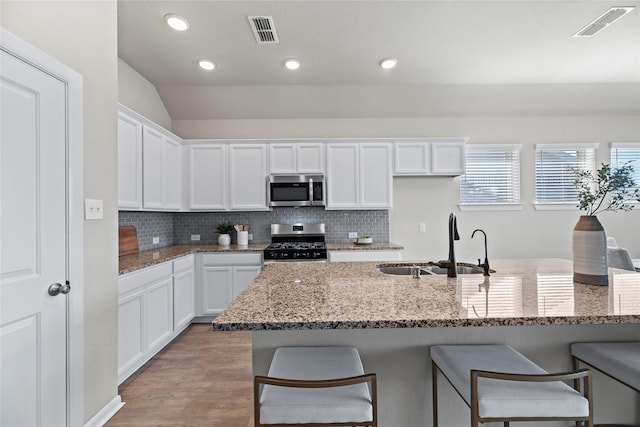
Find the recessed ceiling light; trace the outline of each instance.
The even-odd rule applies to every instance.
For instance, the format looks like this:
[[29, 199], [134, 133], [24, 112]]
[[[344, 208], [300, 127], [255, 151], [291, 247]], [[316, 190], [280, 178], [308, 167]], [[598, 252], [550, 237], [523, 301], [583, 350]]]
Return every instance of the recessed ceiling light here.
[[301, 66], [301, 62], [299, 59], [293, 58], [289, 58], [284, 61], [285, 68], [292, 70], [296, 70], [300, 68]]
[[203, 69], [209, 71], [214, 70], [216, 66], [214, 62], [208, 59], [199, 59], [198, 61], [198, 65]]
[[165, 21], [169, 26], [175, 30], [180, 31], [184, 31], [189, 29], [190, 25], [186, 19], [176, 14], [166, 14], [165, 17]]
[[395, 58], [385, 58], [380, 61], [379, 64], [383, 69], [390, 69], [394, 68], [397, 64], [398, 60]]

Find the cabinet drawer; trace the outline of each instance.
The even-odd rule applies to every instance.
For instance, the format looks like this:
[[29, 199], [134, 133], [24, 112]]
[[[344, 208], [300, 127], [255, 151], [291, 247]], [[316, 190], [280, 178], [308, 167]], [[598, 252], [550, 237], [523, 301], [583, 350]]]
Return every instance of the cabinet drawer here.
[[202, 262], [203, 266], [220, 266], [243, 265], [258, 265], [262, 264], [262, 253], [258, 252], [259, 253], [226, 253], [222, 254], [216, 253], [206, 253], [202, 255]]
[[118, 283], [118, 294], [121, 296], [139, 288], [144, 287], [150, 284], [172, 275], [172, 262], [167, 262], [155, 266], [146, 268], [140, 271], [130, 273], [120, 276]]
[[193, 259], [194, 259], [193, 255], [188, 255], [183, 257], [173, 260], [173, 273], [175, 274], [180, 272], [189, 270], [194, 268], [194, 263]]

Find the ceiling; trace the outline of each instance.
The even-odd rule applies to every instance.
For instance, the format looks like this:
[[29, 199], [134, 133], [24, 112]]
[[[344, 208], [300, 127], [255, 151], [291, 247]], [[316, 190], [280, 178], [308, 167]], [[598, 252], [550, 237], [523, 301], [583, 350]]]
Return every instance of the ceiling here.
[[[299, 0], [277, 1], [170, 1], [118, 0], [118, 50], [121, 58], [155, 85], [173, 120], [237, 118], [415, 116], [453, 113], [480, 107], [482, 100], [494, 93], [498, 102], [516, 93], [535, 97], [537, 93], [559, 98], [583, 93], [589, 97], [608, 92], [606, 102], [624, 107], [640, 102], [640, 91], [630, 94], [628, 88], [640, 88], [640, 0], [610, 1], [486, 1], [482, 0], [462, 1], [379, 1]], [[575, 38], [571, 36], [612, 6], [637, 6], [635, 10], [591, 38]], [[257, 44], [247, 19], [249, 15], [272, 15], [279, 40], [279, 44]], [[166, 26], [163, 18], [168, 13], [177, 13], [191, 22], [189, 31], [177, 32]], [[302, 59], [302, 67], [296, 71], [285, 70], [282, 63], [288, 56]], [[199, 70], [196, 59], [211, 58], [218, 65], [213, 72]], [[384, 71], [377, 65], [384, 57], [397, 57], [398, 67]], [[443, 97], [457, 100], [453, 103], [461, 106], [466, 99], [471, 106], [455, 108], [437, 101]], [[509, 102], [505, 101], [498, 109], [506, 109]]]

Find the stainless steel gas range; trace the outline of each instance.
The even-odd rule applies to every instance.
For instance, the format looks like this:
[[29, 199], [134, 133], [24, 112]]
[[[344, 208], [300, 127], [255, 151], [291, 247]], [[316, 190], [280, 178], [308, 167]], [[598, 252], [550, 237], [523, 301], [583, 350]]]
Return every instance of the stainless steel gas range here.
[[309, 224], [299, 224], [271, 224], [271, 244], [264, 251], [264, 258], [265, 262], [274, 261], [327, 261], [327, 253], [325, 241], [325, 224], [321, 223]]

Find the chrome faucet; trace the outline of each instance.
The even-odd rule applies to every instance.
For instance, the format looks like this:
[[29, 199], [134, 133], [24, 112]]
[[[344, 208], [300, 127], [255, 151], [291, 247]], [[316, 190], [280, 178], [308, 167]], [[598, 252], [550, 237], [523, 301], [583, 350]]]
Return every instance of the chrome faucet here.
[[478, 229], [474, 230], [471, 237], [473, 238], [476, 232], [481, 232], [484, 236], [484, 244], [485, 256], [484, 263], [480, 264], [480, 259], [478, 259], [478, 265], [483, 267], [484, 275], [485, 276], [490, 276], [490, 268], [488, 259], [487, 242], [487, 237], [485, 232], [481, 229]]
[[457, 277], [457, 265], [455, 255], [454, 240], [460, 240], [457, 228], [457, 222], [456, 217], [454, 213], [450, 213], [449, 218], [448, 234], [449, 242], [449, 253], [448, 260], [444, 261], [440, 261], [438, 264], [440, 267], [447, 268], [447, 277]]

